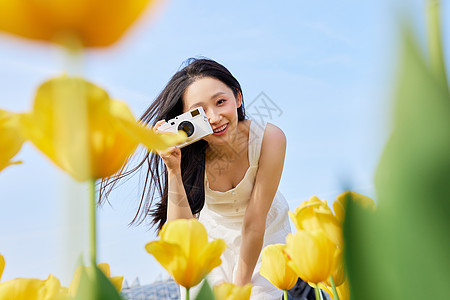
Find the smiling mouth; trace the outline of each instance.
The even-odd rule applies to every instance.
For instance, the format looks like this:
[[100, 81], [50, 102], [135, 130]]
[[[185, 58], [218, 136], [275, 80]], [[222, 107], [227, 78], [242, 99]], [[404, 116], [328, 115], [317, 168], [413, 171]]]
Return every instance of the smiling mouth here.
[[220, 127], [213, 130], [215, 133], [222, 131], [226, 128], [228, 124], [224, 124], [224, 125]]
[[228, 126], [228, 122], [226, 125], [225, 123], [222, 127], [221, 125], [220, 127], [213, 130], [214, 135], [219, 135], [223, 133], [227, 130]]

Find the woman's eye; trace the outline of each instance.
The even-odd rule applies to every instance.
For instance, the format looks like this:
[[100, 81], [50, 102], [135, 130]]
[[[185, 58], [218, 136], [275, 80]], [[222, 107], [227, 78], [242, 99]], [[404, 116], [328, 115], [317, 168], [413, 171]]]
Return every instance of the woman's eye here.
[[224, 103], [226, 100], [224, 99], [220, 99], [220, 101], [219, 99], [217, 103], [220, 104]]

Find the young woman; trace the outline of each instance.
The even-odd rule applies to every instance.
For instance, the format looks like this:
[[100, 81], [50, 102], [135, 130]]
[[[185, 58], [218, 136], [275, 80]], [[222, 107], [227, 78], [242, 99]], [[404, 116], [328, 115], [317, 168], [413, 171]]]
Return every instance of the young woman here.
[[[133, 222], [142, 222], [148, 215], [159, 230], [165, 222], [181, 218], [198, 218], [206, 228], [210, 239], [223, 238], [228, 246], [222, 256], [222, 264], [213, 270], [207, 278], [211, 286], [223, 282], [232, 282], [238, 285], [253, 284], [251, 299], [281, 299], [281, 293], [259, 274], [261, 261], [260, 254], [263, 247], [269, 244], [285, 243], [285, 236], [290, 232], [287, 203], [281, 194], [277, 191], [283, 168], [286, 146], [285, 134], [275, 125], [268, 123], [261, 124], [246, 118], [244, 108], [242, 91], [239, 83], [225, 67], [215, 61], [207, 59], [190, 59], [186, 66], [175, 74], [161, 93], [143, 115], [141, 121], [153, 125], [156, 131], [164, 121], [197, 107], [203, 107], [214, 133], [201, 140], [181, 149], [173, 147], [164, 153], [148, 153], [136, 168], [120, 175], [118, 179], [129, 175], [148, 163], [147, 177], [139, 209]], [[109, 184], [103, 184], [103, 190]]]

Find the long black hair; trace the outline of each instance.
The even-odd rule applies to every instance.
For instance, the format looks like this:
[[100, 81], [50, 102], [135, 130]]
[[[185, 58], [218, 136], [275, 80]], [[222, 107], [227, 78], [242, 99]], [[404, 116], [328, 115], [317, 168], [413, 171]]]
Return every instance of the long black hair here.
[[[240, 84], [224, 66], [212, 60], [203, 58], [199, 59], [191, 58], [183, 63], [182, 68], [174, 74], [160, 94], [139, 119], [142, 123], [154, 126], [157, 121], [162, 119], [169, 120], [183, 113], [183, 105], [182, 98], [187, 88], [198, 79], [206, 77], [211, 77], [221, 81], [232, 90], [236, 98], [243, 95]], [[167, 170], [159, 155], [147, 150], [143, 159], [134, 167], [128, 170], [124, 169], [112, 177], [102, 180], [100, 187], [100, 203], [104, 202], [119, 181], [128, 179], [147, 164], [146, 175], [139, 206], [135, 215], [130, 224], [141, 224], [147, 216], [151, 216], [151, 225], [160, 230], [166, 221], [167, 217], [168, 185]], [[192, 213], [196, 214], [200, 212], [204, 205], [205, 199], [204, 183], [205, 169], [205, 151], [209, 145], [205, 140], [200, 140], [181, 149], [181, 171], [183, 183]], [[246, 118], [243, 103], [237, 110], [239, 122]]]

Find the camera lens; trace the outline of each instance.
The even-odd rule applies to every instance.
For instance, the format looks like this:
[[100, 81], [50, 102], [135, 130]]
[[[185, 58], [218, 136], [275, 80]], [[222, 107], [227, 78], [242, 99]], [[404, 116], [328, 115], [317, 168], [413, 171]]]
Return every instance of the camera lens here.
[[178, 130], [182, 130], [186, 132], [188, 138], [189, 137], [194, 133], [194, 126], [191, 122], [187, 121], [182, 121], [178, 126]]

